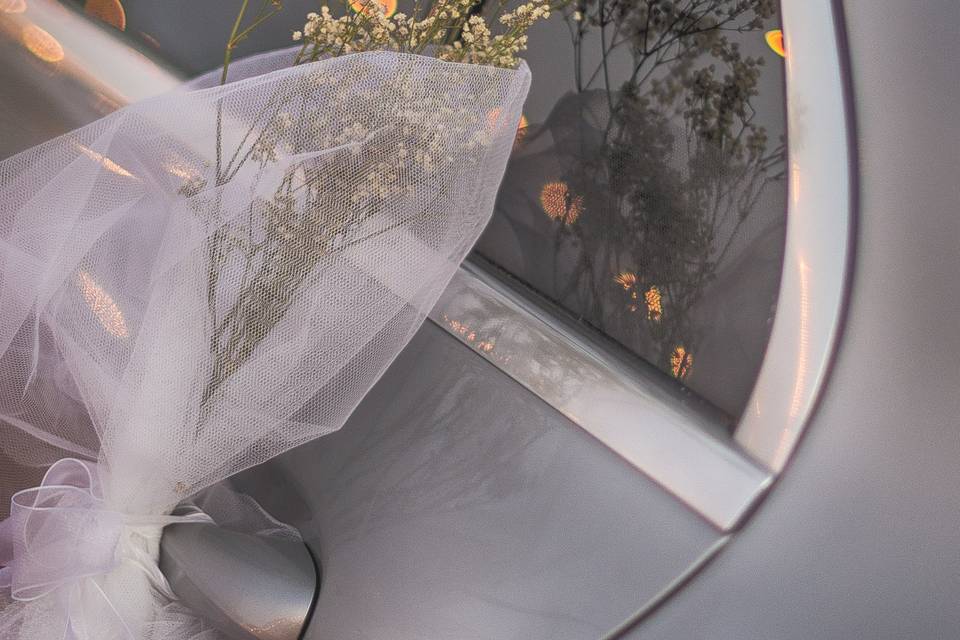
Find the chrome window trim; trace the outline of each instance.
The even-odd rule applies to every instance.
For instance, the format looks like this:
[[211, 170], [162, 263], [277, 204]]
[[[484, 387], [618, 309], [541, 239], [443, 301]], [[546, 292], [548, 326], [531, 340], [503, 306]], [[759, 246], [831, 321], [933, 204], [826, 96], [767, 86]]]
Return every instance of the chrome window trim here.
[[777, 309], [765, 357], [747, 408], [730, 440], [711, 432], [716, 425], [642, 370], [623, 366], [557, 317], [469, 264], [459, 272], [431, 315], [432, 320], [642, 471], [721, 530], [734, 529], [786, 463], [815, 404], [833, 352], [843, 307], [851, 226], [848, 126], [836, 23], [831, 0], [782, 0], [782, 20], [788, 54], [786, 59], [789, 191], [784, 267]]
[[735, 439], [746, 452], [774, 473], [779, 473], [788, 460], [817, 402], [835, 347], [845, 299], [852, 228], [851, 162], [848, 114], [839, 47], [839, 28], [830, 0], [782, 0], [782, 14], [787, 52], [786, 71], [787, 76], [789, 192], [785, 259], [775, 317], [763, 364], [747, 407], [736, 430]]
[[731, 440], [697, 400], [651, 367], [631, 368], [584, 335], [570, 329], [553, 314], [545, 311], [469, 262], [457, 274], [431, 313], [430, 319], [570, 419], [719, 528], [728, 529], [768, 485], [770, 474], [733, 448]]

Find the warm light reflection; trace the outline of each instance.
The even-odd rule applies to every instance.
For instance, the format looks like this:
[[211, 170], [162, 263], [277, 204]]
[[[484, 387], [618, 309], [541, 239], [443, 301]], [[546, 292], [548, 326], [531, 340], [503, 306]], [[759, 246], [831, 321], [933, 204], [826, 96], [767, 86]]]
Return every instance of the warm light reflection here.
[[114, 337], [124, 338], [128, 336], [128, 330], [122, 312], [109, 294], [85, 271], [79, 271], [78, 276], [78, 284], [86, 303], [103, 328]]
[[765, 33], [765, 39], [770, 48], [780, 56], [785, 58], [785, 50], [784, 37], [782, 32], [779, 28], [775, 30], [772, 30]]
[[0, 13], [15, 14], [22, 13], [27, 9], [26, 0], [0, 0]]
[[86, 0], [84, 8], [85, 13], [102, 21], [120, 30], [125, 30], [126, 24], [126, 19], [125, 12], [120, 0]]
[[647, 315], [648, 319], [655, 322], [659, 322], [662, 316], [662, 297], [659, 289], [655, 284], [645, 292], [644, 297], [647, 307]]
[[625, 271], [619, 274], [615, 277], [615, 281], [622, 286], [624, 290], [628, 290], [637, 284], [637, 275], [631, 272]]
[[790, 194], [791, 200], [795, 203], [800, 203], [802, 176], [799, 163], [794, 162], [791, 166], [790, 176], [791, 174]]
[[676, 378], [682, 380], [689, 374], [693, 364], [693, 355], [687, 351], [683, 345], [678, 345], [674, 350], [670, 359], [672, 375]]
[[[497, 107], [488, 112], [486, 118], [486, 126], [488, 134], [494, 135], [501, 113], [501, 109]], [[514, 146], [519, 145], [526, 136], [529, 123], [525, 115], [521, 114], [516, 133], [514, 142]]]
[[157, 39], [153, 36], [146, 32], [140, 31], [138, 34], [143, 41], [155, 49], [159, 50], [162, 49], [161, 45]]
[[124, 168], [107, 157], [79, 143], [73, 145], [83, 154], [89, 158], [100, 164], [106, 169], [120, 176], [134, 178], [135, 176]]
[[162, 163], [162, 168], [168, 173], [176, 177], [189, 181], [197, 180], [201, 177], [200, 173], [191, 166], [183, 162], [173, 160]]
[[442, 314], [443, 319], [451, 329], [478, 350], [488, 354], [493, 351], [495, 347], [495, 343], [491, 340], [479, 339], [476, 331], [470, 328], [467, 324], [454, 319], [449, 318], [446, 314]]
[[805, 396], [808, 361], [809, 339], [810, 306], [809, 283], [809, 269], [804, 259], [801, 256], [798, 271], [800, 295], [799, 334], [797, 338], [797, 362], [789, 416], [793, 418], [799, 416], [803, 400]]
[[106, 115], [124, 106], [114, 98], [100, 91], [96, 91], [92, 94], [95, 99], [93, 104], [94, 108], [100, 113]]
[[574, 223], [579, 217], [583, 210], [583, 200], [582, 196], [572, 194], [565, 182], [551, 182], [544, 185], [540, 194], [540, 203], [543, 210], [550, 218], [562, 221], [569, 225]]
[[40, 28], [34, 25], [28, 25], [23, 30], [21, 36], [22, 42], [26, 49], [39, 59], [50, 63], [60, 62], [65, 56], [63, 48], [57, 40], [52, 35]]
[[[638, 293], [639, 281], [638, 277], [635, 273], [628, 271], [623, 271], [614, 277], [615, 282], [619, 284], [625, 291], [629, 292], [629, 297], [631, 301], [628, 305], [629, 311], [634, 312], [638, 311], [639, 297]], [[646, 306], [648, 320], [659, 322], [663, 316], [662, 295], [659, 287], [655, 285], [651, 285], [643, 294], [643, 301]]]
[[398, 0], [351, 0], [350, 5], [351, 9], [357, 12], [361, 12], [368, 15], [373, 11], [373, 2], [378, 2], [382, 8], [386, 17], [392, 16], [397, 10], [398, 4]]
[[521, 114], [515, 139], [514, 146], [521, 144], [527, 135], [529, 124], [527, 117], [525, 115]]

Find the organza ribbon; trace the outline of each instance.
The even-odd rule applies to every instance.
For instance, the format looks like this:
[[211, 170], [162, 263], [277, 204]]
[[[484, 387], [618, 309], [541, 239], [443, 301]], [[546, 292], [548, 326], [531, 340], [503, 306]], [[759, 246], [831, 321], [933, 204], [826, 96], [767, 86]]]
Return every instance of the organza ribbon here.
[[135, 638], [118, 610], [98, 581], [100, 577], [108, 575], [124, 562], [131, 562], [146, 574], [152, 586], [173, 599], [168, 583], [159, 569], [154, 550], [158, 549], [162, 528], [168, 524], [183, 522], [211, 522], [211, 518], [200, 511], [174, 516], [133, 516], [110, 509], [103, 498], [97, 464], [72, 458], [64, 458], [52, 465], [45, 474], [40, 486], [18, 492], [11, 498], [11, 516], [0, 523], [0, 588], [9, 588], [12, 599], [23, 603], [51, 597], [56, 613], [63, 615], [63, 638], [72, 639], [86, 634], [77, 630], [95, 628], [89, 619], [92, 614], [115, 616], [116, 627], [131, 639]]

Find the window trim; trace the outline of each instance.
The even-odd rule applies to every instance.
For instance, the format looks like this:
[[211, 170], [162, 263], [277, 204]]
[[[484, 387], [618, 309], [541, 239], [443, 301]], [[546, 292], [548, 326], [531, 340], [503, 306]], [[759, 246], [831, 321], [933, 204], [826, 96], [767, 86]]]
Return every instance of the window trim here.
[[629, 462], [720, 529], [731, 527], [740, 513], [757, 499], [769, 484], [771, 474], [737, 451], [719, 420], [695, 396], [643, 361], [631, 367], [591, 337], [563, 322], [554, 309], [544, 309], [471, 261], [460, 269], [429, 316], [431, 320]]
[[786, 65], [789, 145], [788, 217], [784, 265], [776, 312], [764, 360], [746, 410], [735, 432], [736, 442], [756, 460], [776, 474], [784, 468], [814, 410], [833, 358], [846, 300], [853, 235], [853, 194], [852, 111], [848, 103], [839, 45], [842, 27], [829, 0], [782, 0], [782, 11], [788, 54]]

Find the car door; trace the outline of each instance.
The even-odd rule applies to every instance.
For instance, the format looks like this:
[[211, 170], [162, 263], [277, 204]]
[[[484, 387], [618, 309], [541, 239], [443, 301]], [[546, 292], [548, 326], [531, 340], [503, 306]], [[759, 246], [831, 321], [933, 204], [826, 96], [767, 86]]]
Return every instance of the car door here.
[[[740, 529], [786, 463], [817, 400], [833, 349], [844, 300], [851, 214], [849, 132], [840, 55], [840, 25], [827, 1], [668, 3], [594, 2], [570, 8], [532, 35], [528, 58], [535, 80], [493, 221], [426, 323], [341, 430], [291, 451], [232, 479], [276, 517], [299, 528], [323, 572], [306, 638], [613, 638], [635, 625], [715, 556]], [[26, 147], [219, 63], [233, 3], [123, 2], [123, 18], [99, 25], [80, 15], [77, 5], [36, 0], [0, 15], [8, 60], [3, 76], [4, 155]], [[311, 3], [290, 1], [284, 14], [249, 39], [247, 53], [283, 46]]]

